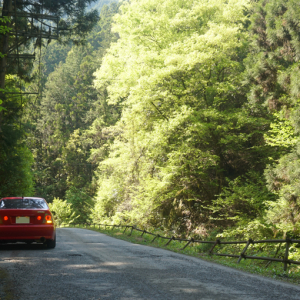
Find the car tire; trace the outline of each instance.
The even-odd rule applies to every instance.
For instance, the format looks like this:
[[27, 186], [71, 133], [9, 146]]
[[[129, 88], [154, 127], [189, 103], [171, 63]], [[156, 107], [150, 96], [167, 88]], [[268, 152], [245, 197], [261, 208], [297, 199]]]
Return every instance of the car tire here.
[[55, 248], [56, 244], [56, 237], [55, 235], [54, 240], [47, 240], [46, 242], [47, 248], [51, 249]]

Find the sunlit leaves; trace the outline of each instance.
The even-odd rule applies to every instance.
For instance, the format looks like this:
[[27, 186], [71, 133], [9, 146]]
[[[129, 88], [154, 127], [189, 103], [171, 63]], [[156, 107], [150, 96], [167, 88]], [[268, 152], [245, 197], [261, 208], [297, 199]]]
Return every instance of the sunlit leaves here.
[[290, 148], [289, 149], [295, 146], [298, 140], [297, 136], [296, 138], [294, 127], [292, 126], [292, 122], [288, 119], [284, 118], [282, 113], [276, 113], [272, 115], [275, 117], [274, 121], [270, 126], [270, 130], [265, 135], [265, 139], [268, 144], [274, 147], [275, 146], [279, 147]]
[[[246, 1], [230, 1], [212, 0], [206, 1], [152, 0], [125, 2], [121, 8], [121, 13], [115, 17], [114, 31], [120, 35], [120, 39], [112, 45], [104, 59], [101, 68], [95, 73], [96, 79], [95, 84], [98, 90], [106, 86], [110, 103], [118, 103], [123, 106], [122, 117], [117, 126], [119, 133], [110, 149], [110, 157], [100, 165], [97, 204], [99, 215], [135, 222], [158, 222], [165, 219], [168, 224], [174, 222], [179, 226], [187, 226], [188, 222], [207, 222], [206, 207], [227, 184], [229, 180], [247, 172], [252, 168], [262, 171], [261, 157], [262, 134], [268, 123], [262, 118], [254, 118], [243, 106], [246, 102], [245, 91], [241, 81], [241, 74], [243, 70], [242, 60], [245, 55], [247, 35], [244, 29]], [[118, 197], [113, 196], [112, 190], [117, 191]]]
[[[122, 14], [115, 17], [116, 24], [114, 30], [120, 34], [121, 38], [117, 43], [113, 45], [104, 59], [102, 67], [96, 74], [96, 86], [109, 82], [109, 94], [111, 101], [119, 101], [125, 97], [129, 96], [128, 101], [137, 101], [145, 94], [145, 90], [152, 93], [156, 86], [164, 79], [181, 72], [192, 71], [195, 67], [209, 70], [212, 64], [219, 64], [221, 60], [226, 60], [230, 54], [234, 53], [236, 47], [241, 46], [241, 24], [236, 24], [244, 19], [243, 8], [248, 3], [240, 1], [232, 1], [227, 4], [220, 0], [203, 2], [185, 1], [170, 1], [134, 1], [130, 4], [124, 4], [122, 8]], [[163, 91], [157, 91], [155, 97], [164, 96]]]

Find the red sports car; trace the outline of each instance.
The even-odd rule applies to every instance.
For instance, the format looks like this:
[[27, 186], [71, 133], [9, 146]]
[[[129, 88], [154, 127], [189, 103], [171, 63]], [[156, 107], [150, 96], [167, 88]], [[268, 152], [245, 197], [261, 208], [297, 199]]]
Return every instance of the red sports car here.
[[47, 202], [43, 198], [31, 197], [8, 197], [0, 199], [0, 243], [6, 243], [23, 242], [30, 243], [34, 242], [46, 244], [48, 248], [55, 248], [56, 244], [56, 230], [52, 215], [49, 209]]

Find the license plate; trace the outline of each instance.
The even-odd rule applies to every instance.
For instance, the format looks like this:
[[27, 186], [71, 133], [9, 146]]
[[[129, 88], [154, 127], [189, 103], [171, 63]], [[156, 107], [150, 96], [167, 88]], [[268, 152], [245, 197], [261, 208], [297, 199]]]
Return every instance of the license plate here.
[[16, 223], [18, 224], [22, 223], [22, 224], [26, 223], [30, 223], [30, 217], [16, 217]]

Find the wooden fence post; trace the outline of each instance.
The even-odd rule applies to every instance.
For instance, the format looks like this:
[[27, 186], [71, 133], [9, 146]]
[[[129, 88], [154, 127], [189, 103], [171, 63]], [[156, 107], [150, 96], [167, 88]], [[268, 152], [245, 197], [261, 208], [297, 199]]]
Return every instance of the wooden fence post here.
[[287, 269], [288, 259], [289, 254], [289, 250], [290, 244], [291, 242], [289, 238], [286, 238], [286, 247], [284, 259], [284, 271], [288, 270]]
[[[279, 246], [278, 246], [274, 256], [275, 259], [277, 255], [280, 250], [282, 243], [280, 243]], [[265, 267], [266, 268], [272, 263], [271, 259], [270, 262], [269, 260]]]
[[209, 255], [211, 255], [213, 250], [214, 249], [216, 245], [220, 244], [220, 240], [218, 238], [212, 247], [209, 252]]
[[240, 255], [239, 259], [238, 259], [237, 263], [241, 263], [240, 262], [242, 258], [246, 259], [245, 257], [245, 253], [247, 249], [251, 242], [252, 244], [253, 242], [252, 238], [251, 240], [250, 238], [247, 242], [247, 243]]
[[192, 237], [188, 242], [183, 248], [179, 249], [179, 250], [183, 250], [192, 242], [194, 242], [194, 240]]
[[158, 234], [151, 240], [151, 243], [154, 242], [155, 239], [161, 236]]
[[135, 226], [131, 226], [131, 231], [129, 235], [130, 237], [133, 231], [134, 227]]
[[173, 236], [169, 239], [169, 240], [165, 245], [165, 246], [169, 245], [170, 242], [176, 238]]

